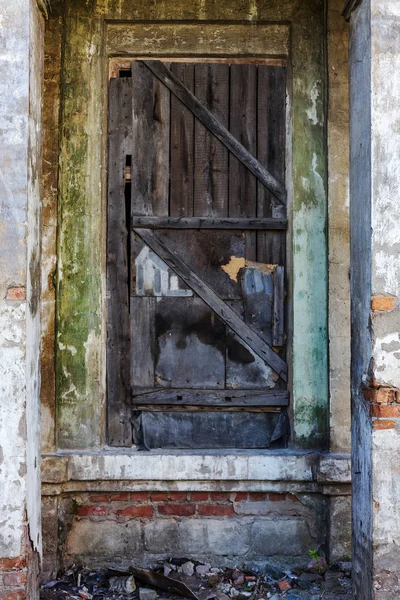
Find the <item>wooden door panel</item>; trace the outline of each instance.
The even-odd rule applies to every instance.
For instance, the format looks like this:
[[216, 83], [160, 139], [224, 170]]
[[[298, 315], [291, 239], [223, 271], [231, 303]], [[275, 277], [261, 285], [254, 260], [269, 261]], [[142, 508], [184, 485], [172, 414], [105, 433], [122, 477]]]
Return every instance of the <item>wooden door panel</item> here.
[[109, 439], [110, 445], [130, 445], [130, 415], [133, 407], [133, 440], [146, 448], [266, 447], [284, 442], [287, 431], [287, 417], [283, 410], [289, 397], [286, 387], [284, 304], [284, 273], [287, 219], [285, 209], [285, 68], [254, 64], [162, 63], [155, 61], [133, 61], [131, 79], [110, 84], [110, 105], [108, 239], [108, 393]]
[[225, 385], [225, 324], [209, 308], [200, 298], [162, 298], [156, 303], [155, 326], [156, 349], [155, 354], [155, 387], [184, 388], [223, 389]]

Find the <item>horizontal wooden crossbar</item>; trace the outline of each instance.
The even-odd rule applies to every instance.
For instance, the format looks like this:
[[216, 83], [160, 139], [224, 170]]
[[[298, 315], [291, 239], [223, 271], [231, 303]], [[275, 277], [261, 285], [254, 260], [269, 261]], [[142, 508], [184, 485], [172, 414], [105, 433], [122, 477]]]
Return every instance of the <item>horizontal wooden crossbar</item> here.
[[228, 150], [234, 154], [257, 178], [261, 183], [267, 187], [282, 204], [286, 205], [287, 194], [285, 189], [267, 169], [243, 146], [215, 116], [212, 112], [205, 107], [175, 75], [170, 71], [166, 65], [159, 61], [142, 61], [163, 84], [168, 87], [173, 94], [188, 107], [204, 126], [208, 128], [210, 132], [222, 142]]
[[225, 218], [203, 217], [187, 217], [183, 218], [175, 217], [152, 217], [134, 216], [132, 219], [132, 228], [162, 229], [210, 229], [263, 230], [287, 230], [287, 219], [262, 218]]
[[285, 390], [223, 390], [209, 389], [205, 390], [201, 389], [159, 389], [149, 388], [143, 389], [133, 388], [132, 393], [132, 400], [133, 404], [143, 404], [155, 406], [173, 405], [178, 406], [182, 405], [211, 407], [218, 406], [226, 408], [267, 407], [267, 406], [278, 407], [284, 407], [289, 405], [289, 392]]

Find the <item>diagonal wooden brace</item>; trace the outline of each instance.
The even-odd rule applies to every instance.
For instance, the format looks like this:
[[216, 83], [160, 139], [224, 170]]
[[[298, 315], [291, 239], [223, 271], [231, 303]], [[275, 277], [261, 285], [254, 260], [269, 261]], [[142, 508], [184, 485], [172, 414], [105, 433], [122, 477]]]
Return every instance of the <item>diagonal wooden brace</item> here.
[[283, 381], [287, 382], [287, 366], [284, 360], [248, 325], [181, 259], [176, 252], [169, 248], [167, 244], [156, 235], [152, 230], [146, 229], [133, 228], [133, 230], [144, 242], [148, 246], [189, 286], [251, 349], [255, 353], [271, 367], [279, 376]]

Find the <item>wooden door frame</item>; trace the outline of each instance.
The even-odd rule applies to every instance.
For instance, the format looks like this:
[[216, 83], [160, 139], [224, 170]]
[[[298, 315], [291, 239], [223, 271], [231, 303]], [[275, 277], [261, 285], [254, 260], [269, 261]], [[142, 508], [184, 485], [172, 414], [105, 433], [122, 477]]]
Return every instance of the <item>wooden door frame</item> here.
[[[289, 287], [289, 312], [293, 341], [288, 343], [294, 431], [294, 446], [326, 448], [328, 427], [327, 312], [326, 175], [325, 69], [323, 19], [307, 20], [302, 13], [291, 23], [206, 23], [168, 22], [126, 23], [104, 22], [104, 27], [87, 34], [97, 46], [100, 58], [94, 59], [94, 65], [79, 65], [77, 55], [67, 49], [64, 59], [64, 75], [78, 74], [71, 84], [81, 96], [79, 73], [84, 77], [87, 88], [94, 91], [83, 111], [90, 133], [90, 148], [97, 149], [80, 162], [73, 156], [74, 148], [64, 135], [61, 143], [60, 202], [60, 230], [59, 243], [61, 264], [64, 258], [64, 243], [78, 234], [79, 224], [62, 218], [67, 213], [71, 200], [70, 186], [76, 189], [76, 181], [81, 177], [92, 185], [90, 193], [81, 198], [89, 215], [91, 209], [104, 216], [106, 203], [106, 180], [105, 165], [107, 129], [107, 86], [100, 83], [107, 81], [111, 64], [118, 60], [139, 57], [212, 60], [220, 57], [229, 60], [287, 60], [288, 75], [287, 180], [289, 216], [292, 209], [291, 226], [288, 231], [288, 273], [296, 273]], [[58, 445], [65, 448], [77, 448], [98, 445], [105, 441], [105, 382], [104, 361], [106, 336], [105, 323], [104, 253], [105, 226], [103, 221], [100, 244], [92, 237], [96, 256], [101, 255], [101, 267], [97, 266], [88, 287], [79, 292], [89, 298], [99, 297], [99, 307], [93, 306], [93, 314], [102, 314], [101, 320], [95, 319], [101, 331], [93, 334], [96, 342], [84, 341], [98, 354], [88, 361], [80, 352], [67, 354], [76, 333], [69, 317], [71, 291], [64, 287], [58, 298], [57, 315], [59, 342], [57, 349]], [[218, 47], [212, 56], [204, 51], [204, 42], [198, 39], [213, 27], [219, 31]], [[73, 122], [76, 111], [73, 101], [63, 106], [63, 125]], [[76, 389], [72, 412], [68, 393], [72, 383]], [[164, 36], [164, 49], [160, 49], [160, 39], [168, 28], [172, 37]], [[181, 33], [183, 41], [193, 40], [191, 50], [178, 40]], [[83, 370], [87, 375], [78, 381], [73, 373]], [[62, 365], [72, 374], [69, 379], [63, 376]], [[235, 31], [234, 42], [228, 43], [228, 34]], [[86, 398], [86, 403], [80, 404], [77, 398]], [[101, 181], [102, 201], [98, 197]], [[85, 193], [86, 186], [75, 194]]]

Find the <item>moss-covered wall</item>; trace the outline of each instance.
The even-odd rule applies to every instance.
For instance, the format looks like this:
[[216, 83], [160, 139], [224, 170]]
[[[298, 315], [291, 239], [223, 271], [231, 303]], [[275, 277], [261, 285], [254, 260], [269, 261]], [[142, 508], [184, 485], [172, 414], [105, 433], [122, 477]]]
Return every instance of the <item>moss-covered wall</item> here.
[[[154, 36], [154, 30], [169, 23], [171, 35], [178, 35], [180, 28], [191, 22], [199, 24], [207, 32], [208, 23], [221, 24], [219, 42], [209, 49], [208, 55], [288, 54], [289, 82], [289, 120], [288, 187], [291, 206], [292, 286], [289, 299], [292, 312], [293, 345], [292, 350], [292, 367], [294, 427], [294, 445], [302, 447], [323, 447], [327, 445], [328, 413], [327, 319], [327, 253], [326, 94], [325, 20], [323, 0], [176, 0], [172, 1], [124, 0], [70, 0], [64, 4], [63, 40], [61, 74], [60, 160], [57, 246], [58, 250], [56, 329], [56, 405], [57, 423], [56, 447], [65, 448], [101, 447], [105, 442], [105, 259], [105, 201], [105, 143], [108, 55], [144, 54], [157, 55], [167, 52], [185, 57], [185, 48], [176, 43], [172, 49], [168, 35]], [[118, 23], [149, 28], [149, 35], [143, 34], [138, 48], [138, 36], [123, 38], [124, 46], [114, 34]], [[246, 45], [241, 36], [227, 40], [227, 24], [249, 27], [251, 46]], [[274, 24], [276, 35], [256, 34], [270, 22]], [[206, 50], [196, 43], [191, 53], [202, 55]], [[289, 48], [283, 38], [289, 32]], [[254, 48], [254, 38], [262, 45]], [[46, 448], [51, 449], [51, 434]]]

